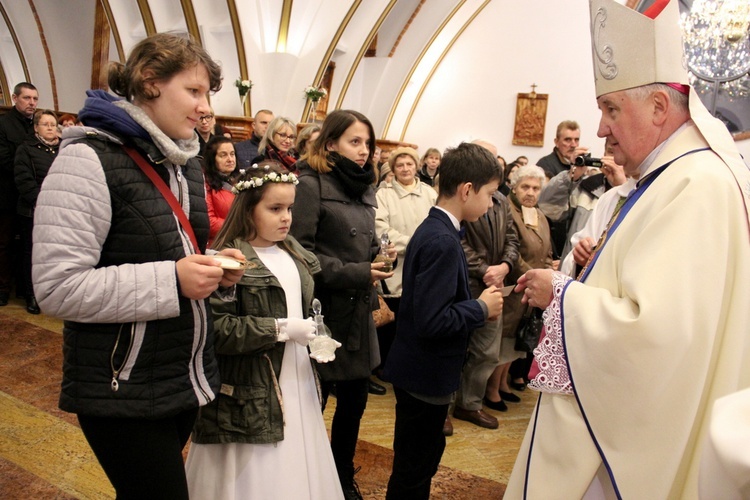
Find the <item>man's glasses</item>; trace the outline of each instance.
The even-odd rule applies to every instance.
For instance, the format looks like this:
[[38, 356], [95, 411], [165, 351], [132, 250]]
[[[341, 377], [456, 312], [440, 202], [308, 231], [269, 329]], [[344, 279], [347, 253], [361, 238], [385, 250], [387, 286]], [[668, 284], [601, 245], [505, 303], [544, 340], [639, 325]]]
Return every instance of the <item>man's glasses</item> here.
[[205, 123], [206, 123], [213, 119], [214, 117], [214, 115], [210, 114], [211, 115], [206, 115], [199, 117], [199, 121]]
[[276, 135], [283, 141], [289, 140], [293, 141], [296, 139], [296, 135], [289, 135], [282, 133], [276, 132]]

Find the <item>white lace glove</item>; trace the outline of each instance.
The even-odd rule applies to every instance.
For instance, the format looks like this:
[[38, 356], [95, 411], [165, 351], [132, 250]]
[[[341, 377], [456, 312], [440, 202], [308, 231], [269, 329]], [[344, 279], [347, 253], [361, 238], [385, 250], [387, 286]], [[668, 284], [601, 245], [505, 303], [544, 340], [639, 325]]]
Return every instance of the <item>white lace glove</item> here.
[[312, 318], [303, 319], [297, 318], [287, 318], [283, 319], [278, 319], [277, 323], [279, 331], [278, 336], [278, 341], [283, 342], [292, 340], [305, 347], [308, 345], [309, 341], [315, 338], [315, 324]]

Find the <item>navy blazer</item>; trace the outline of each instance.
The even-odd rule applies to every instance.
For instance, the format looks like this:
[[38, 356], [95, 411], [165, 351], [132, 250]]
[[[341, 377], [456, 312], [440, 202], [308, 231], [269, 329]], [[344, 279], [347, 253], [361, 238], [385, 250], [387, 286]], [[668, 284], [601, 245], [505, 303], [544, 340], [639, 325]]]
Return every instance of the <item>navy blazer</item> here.
[[444, 396], [457, 391], [470, 333], [485, 324], [484, 312], [478, 301], [472, 299], [469, 287], [468, 266], [459, 235], [447, 214], [433, 206], [428, 216], [416, 230], [407, 247], [403, 268], [403, 288], [396, 328], [396, 335], [385, 366], [384, 377], [398, 387], [410, 392], [431, 396]]

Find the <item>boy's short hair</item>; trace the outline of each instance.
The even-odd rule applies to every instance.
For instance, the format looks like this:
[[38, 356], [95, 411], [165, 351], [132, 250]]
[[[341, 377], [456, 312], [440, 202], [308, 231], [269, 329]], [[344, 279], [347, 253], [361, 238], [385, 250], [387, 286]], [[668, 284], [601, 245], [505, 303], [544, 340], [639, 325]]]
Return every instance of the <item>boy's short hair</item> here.
[[497, 160], [487, 149], [476, 144], [463, 142], [454, 148], [448, 148], [443, 156], [440, 164], [439, 193], [439, 198], [449, 198], [455, 195], [460, 184], [471, 182], [475, 192], [479, 192], [482, 187], [492, 181], [502, 182], [502, 177]]

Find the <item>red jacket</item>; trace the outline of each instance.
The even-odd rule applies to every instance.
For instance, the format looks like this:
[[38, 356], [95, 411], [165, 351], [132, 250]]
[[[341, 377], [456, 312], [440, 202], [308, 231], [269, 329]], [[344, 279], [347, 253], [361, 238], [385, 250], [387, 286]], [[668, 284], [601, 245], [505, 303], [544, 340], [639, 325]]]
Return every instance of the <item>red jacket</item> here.
[[205, 189], [207, 206], [210, 223], [210, 227], [208, 247], [212, 245], [214, 239], [223, 225], [225, 219], [228, 213], [235, 196], [232, 192], [223, 189], [217, 190], [213, 190], [207, 183]]

